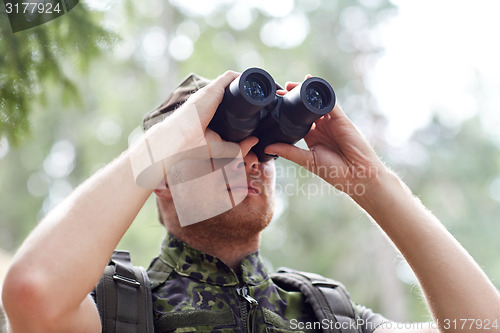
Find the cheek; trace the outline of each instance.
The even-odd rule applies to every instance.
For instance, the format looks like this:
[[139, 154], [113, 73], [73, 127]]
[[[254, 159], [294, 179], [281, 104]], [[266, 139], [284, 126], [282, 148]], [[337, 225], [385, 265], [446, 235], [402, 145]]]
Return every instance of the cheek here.
[[264, 163], [263, 163], [261, 171], [262, 172], [261, 179], [266, 185], [266, 186], [271, 187], [274, 189], [276, 180], [276, 173], [274, 164], [274, 160]]

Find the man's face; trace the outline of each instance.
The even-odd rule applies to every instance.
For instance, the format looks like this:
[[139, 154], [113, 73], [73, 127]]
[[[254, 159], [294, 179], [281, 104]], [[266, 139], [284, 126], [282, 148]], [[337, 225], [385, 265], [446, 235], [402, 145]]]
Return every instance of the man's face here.
[[[275, 185], [275, 171], [274, 160], [263, 162], [258, 161], [255, 153], [247, 149], [239, 159], [220, 158], [183, 161], [174, 167], [168, 182], [174, 198], [175, 208], [180, 221], [183, 214], [185, 220], [190, 218], [198, 222], [182, 227], [182, 232], [216, 233], [220, 236], [245, 239], [258, 233], [268, 225], [274, 212]], [[180, 222], [176, 222], [173, 226], [171, 222], [168, 226], [171, 231]], [[194, 215], [206, 217], [202, 219], [196, 219]], [[187, 184], [192, 186], [186, 190]]]
[[232, 165], [232, 167], [241, 168], [245, 168], [247, 181], [246, 188], [232, 186], [226, 190], [235, 196], [239, 196], [237, 192], [249, 192], [244, 199], [232, 209], [205, 221], [199, 223], [201, 228], [218, 228], [220, 233], [225, 233], [226, 236], [232, 239], [245, 239], [259, 233], [270, 223], [274, 212], [275, 194], [275, 164], [273, 159], [265, 162], [260, 162], [252, 150], [236, 165]]
[[[252, 210], [264, 213], [270, 212], [271, 216], [274, 210], [275, 188], [275, 166], [273, 158], [265, 163], [258, 160], [254, 152], [250, 151], [243, 159], [243, 162], [236, 166], [239, 168], [245, 168], [245, 170], [247, 181], [247, 189], [248, 193], [245, 199], [233, 209], [240, 209], [243, 213], [246, 209], [247, 214], [250, 214]], [[231, 187], [228, 192], [245, 191], [245, 189]]]

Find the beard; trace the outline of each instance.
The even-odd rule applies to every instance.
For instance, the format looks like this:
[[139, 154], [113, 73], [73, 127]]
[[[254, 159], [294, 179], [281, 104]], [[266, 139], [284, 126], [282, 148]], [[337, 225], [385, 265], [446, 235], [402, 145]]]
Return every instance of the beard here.
[[[274, 196], [269, 197], [265, 195], [265, 198], [257, 198], [248, 197], [232, 209], [213, 217], [198, 223], [179, 228], [178, 232], [185, 236], [185, 238], [196, 239], [205, 243], [210, 242], [217, 242], [232, 243], [236, 242], [245, 243], [259, 236], [261, 231], [268, 226], [272, 218], [274, 210]], [[255, 204], [251, 201], [255, 199], [265, 199], [265, 203], [261, 204]]]

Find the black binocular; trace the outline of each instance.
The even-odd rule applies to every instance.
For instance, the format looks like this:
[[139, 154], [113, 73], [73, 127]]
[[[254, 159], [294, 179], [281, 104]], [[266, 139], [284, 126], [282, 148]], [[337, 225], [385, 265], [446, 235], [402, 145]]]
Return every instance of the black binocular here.
[[329, 83], [320, 77], [310, 77], [282, 97], [276, 94], [277, 85], [269, 73], [259, 68], [248, 68], [226, 88], [223, 99], [208, 127], [217, 132], [225, 141], [239, 142], [251, 135], [259, 138], [259, 143], [252, 148], [261, 162], [275, 157], [264, 153], [264, 148], [271, 144], [279, 142], [294, 144], [305, 136], [309, 131], [314, 121], [332, 110], [335, 105], [336, 99], [334, 91]]

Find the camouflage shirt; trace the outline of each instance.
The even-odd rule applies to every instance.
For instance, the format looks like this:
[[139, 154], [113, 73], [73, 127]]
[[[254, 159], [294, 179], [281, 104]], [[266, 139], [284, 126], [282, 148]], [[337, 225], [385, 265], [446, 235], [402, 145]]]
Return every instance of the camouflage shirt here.
[[[241, 261], [241, 275], [238, 275], [220, 259], [194, 249], [169, 233], [158, 258], [154, 259], [148, 271], [152, 286], [155, 332], [290, 332], [294, 331], [321, 332], [320, 328], [312, 325], [319, 324], [311, 307], [300, 292], [286, 291], [279, 287], [272, 281], [258, 251], [247, 256]], [[361, 319], [372, 322], [366, 332], [372, 332], [373, 328], [385, 321], [383, 317], [362, 306], [357, 307]]]

